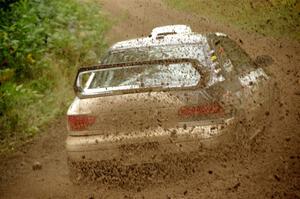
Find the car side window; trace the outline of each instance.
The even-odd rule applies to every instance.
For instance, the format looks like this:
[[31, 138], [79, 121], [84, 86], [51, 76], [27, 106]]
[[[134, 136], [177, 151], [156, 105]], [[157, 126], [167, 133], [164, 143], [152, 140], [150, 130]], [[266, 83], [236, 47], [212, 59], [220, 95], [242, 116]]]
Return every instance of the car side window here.
[[225, 72], [233, 72], [237, 74], [243, 73], [249, 71], [254, 65], [252, 60], [248, 54], [234, 41], [227, 37], [213, 35], [209, 35], [211, 45], [214, 50], [218, 56], [219, 60], [218, 60], [223, 68]]

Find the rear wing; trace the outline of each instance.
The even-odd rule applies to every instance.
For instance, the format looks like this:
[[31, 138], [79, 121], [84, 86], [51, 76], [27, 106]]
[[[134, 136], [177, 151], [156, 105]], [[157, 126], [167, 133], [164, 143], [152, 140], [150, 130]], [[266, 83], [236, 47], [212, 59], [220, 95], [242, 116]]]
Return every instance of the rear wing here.
[[[80, 68], [77, 73], [73, 87], [76, 95], [81, 98], [98, 96], [101, 94], [97, 94], [85, 95], [83, 92], [84, 89], [81, 84], [80, 80], [80, 76], [85, 73], [92, 73], [101, 70], [117, 68], [124, 68], [134, 66], [144, 66], [158, 64], [165, 64], [163, 65], [182, 63], [191, 63], [200, 75], [201, 77], [199, 83], [194, 88], [201, 88], [206, 87], [210, 76], [210, 71], [208, 71], [205, 67], [201, 65], [199, 61], [195, 59], [189, 59], [186, 58], [182, 59], [172, 59], [154, 60], [148, 61], [130, 62], [122, 63], [106, 64], [102, 64]], [[157, 90], [154, 88], [146, 88], [144, 89], [140, 88], [138, 89], [133, 89], [121, 92], [123, 94], [127, 93], [142, 92], [149, 92]], [[164, 91], [168, 90], [179, 89], [183, 90], [186, 88], [165, 88], [163, 89], [159, 89]], [[91, 82], [91, 75], [87, 81], [89, 85], [90, 81]], [[112, 95], [112, 93], [107, 93], [104, 95]], [[121, 93], [119, 92], [113, 92], [116, 94]], [[193, 89], [193, 88], [189, 87], [189, 89]]]

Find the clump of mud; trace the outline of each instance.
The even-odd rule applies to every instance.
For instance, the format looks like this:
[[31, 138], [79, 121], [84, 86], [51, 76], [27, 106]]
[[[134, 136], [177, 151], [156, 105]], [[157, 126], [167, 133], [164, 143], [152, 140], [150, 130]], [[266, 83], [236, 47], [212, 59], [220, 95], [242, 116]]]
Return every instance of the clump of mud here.
[[182, 178], [192, 174], [201, 166], [201, 163], [204, 158], [199, 152], [190, 153], [172, 154], [164, 155], [161, 162], [149, 163], [145, 163], [129, 165], [124, 165], [121, 161], [111, 160], [92, 162], [69, 162], [70, 170], [78, 175], [72, 176], [74, 181], [86, 183], [99, 183], [114, 186], [118, 186], [126, 189], [143, 188], [148, 185], [161, 182]]
[[[202, 172], [203, 168], [207, 168], [207, 163], [221, 160], [224, 162], [234, 159], [245, 159], [250, 152], [255, 150], [256, 146], [259, 145], [259, 141], [264, 135], [264, 129], [261, 124], [258, 127], [254, 119], [249, 120], [243, 119], [245, 120], [240, 120], [235, 131], [227, 141], [226, 143], [220, 143], [216, 148], [203, 148], [193, 152], [185, 153], [176, 153], [164, 154], [160, 159], [160, 161], [151, 163], [143, 163], [127, 165], [121, 160], [86, 161], [76, 162], [69, 161], [70, 174], [71, 180], [77, 184], [98, 184], [105, 185], [109, 187], [118, 187], [130, 190], [141, 190], [151, 185], [158, 184], [163, 184], [180, 180], [186, 179], [196, 173]], [[249, 129], [255, 129], [258, 131], [253, 132], [249, 135]]]
[[188, 178], [196, 172], [203, 170], [204, 165], [211, 159], [221, 158], [222, 160], [230, 159], [228, 151], [238, 151], [236, 148], [237, 145], [228, 145], [227, 147], [220, 149], [208, 149], [186, 153], [180, 153], [164, 154], [160, 162], [134, 164], [130, 165], [125, 165], [122, 161], [112, 160], [85, 162], [69, 162], [71, 180], [78, 184], [100, 184], [113, 187], [120, 187], [124, 189], [137, 190], [141, 190], [150, 185], [157, 184], [162, 184]]
[[259, 55], [261, 56], [257, 56], [255, 60], [254, 59], [255, 64], [261, 67], [265, 67], [270, 65], [274, 63], [274, 61], [272, 57], [268, 55]]

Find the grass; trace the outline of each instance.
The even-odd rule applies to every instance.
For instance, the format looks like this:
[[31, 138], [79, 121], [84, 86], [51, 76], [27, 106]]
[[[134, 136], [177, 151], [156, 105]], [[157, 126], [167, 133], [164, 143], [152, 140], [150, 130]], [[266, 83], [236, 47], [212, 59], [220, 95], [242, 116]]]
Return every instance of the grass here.
[[95, 64], [106, 48], [106, 44], [104, 38], [105, 33], [110, 27], [110, 22], [101, 14], [101, 8], [96, 1], [85, 2], [77, 0], [21, 0], [14, 3], [4, 3], [6, 7], [0, 8], [0, 153], [4, 151], [11, 150], [22, 140], [25, 140], [40, 132], [41, 127], [59, 115], [65, 113], [67, 107], [74, 96], [72, 88], [73, 80], [78, 67], [82, 65]]
[[238, 0], [213, 0], [209, 1], [205, 0], [164, 0], [168, 5], [177, 9], [194, 13], [199, 15], [206, 16], [223, 23], [232, 24], [235, 26], [244, 30], [270, 36], [277, 38], [286, 38], [300, 41], [300, 2], [296, 0], [246, 0], [242, 1]]

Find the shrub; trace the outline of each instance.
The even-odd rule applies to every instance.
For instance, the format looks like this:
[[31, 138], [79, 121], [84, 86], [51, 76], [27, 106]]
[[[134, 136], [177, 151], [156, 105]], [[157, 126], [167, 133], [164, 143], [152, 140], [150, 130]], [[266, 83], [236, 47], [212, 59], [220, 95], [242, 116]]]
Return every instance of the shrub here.
[[101, 14], [98, 2], [85, 2], [73, 0], [21, 0], [16, 2], [10, 1], [1, 1], [4, 7], [0, 8], [0, 139], [4, 140], [9, 137], [24, 136], [31, 135], [38, 131], [39, 127], [60, 112], [61, 107], [65, 107], [72, 96], [71, 81], [75, 71], [78, 65], [95, 63], [98, 59], [106, 46], [104, 40], [104, 33], [109, 27], [109, 23]]

